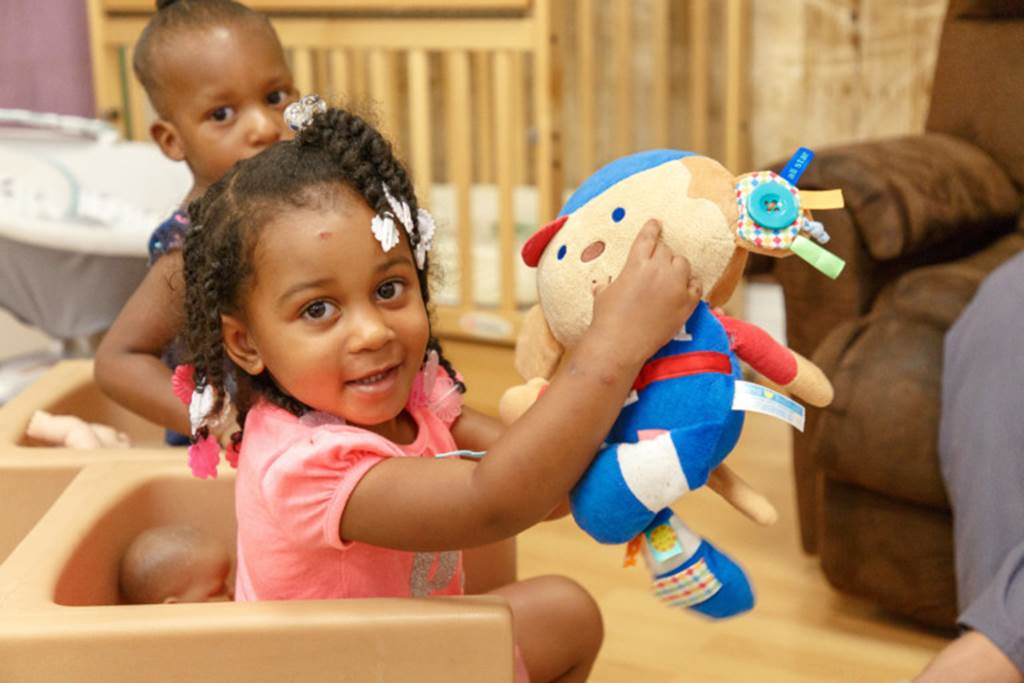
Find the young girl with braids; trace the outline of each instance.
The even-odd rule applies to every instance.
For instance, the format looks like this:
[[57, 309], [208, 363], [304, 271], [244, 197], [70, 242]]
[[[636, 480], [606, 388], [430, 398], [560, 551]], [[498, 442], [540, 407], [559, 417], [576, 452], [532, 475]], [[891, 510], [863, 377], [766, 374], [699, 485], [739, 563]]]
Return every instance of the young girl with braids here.
[[[298, 136], [236, 166], [191, 207], [194, 223], [185, 244], [187, 335], [195, 382], [192, 400], [199, 436], [191, 463], [202, 475], [215, 472], [218, 448], [204, 433], [217, 421], [231, 372], [240, 388], [237, 410], [244, 432], [237, 458], [236, 509], [238, 524], [236, 600], [425, 596], [463, 594], [462, 550], [506, 539], [547, 517], [568, 495], [615, 419], [644, 360], [680, 329], [700, 298], [686, 262], [660, 243], [660, 228], [652, 222], [638, 237], [621, 277], [594, 295], [594, 322], [578, 348], [531, 410], [505, 431], [492, 420], [461, 405], [461, 384], [432, 336], [428, 314], [427, 255], [434, 227], [428, 213], [419, 210], [409, 177], [382, 136], [362, 118], [340, 109], [300, 113]], [[584, 681], [600, 647], [603, 629], [595, 601], [578, 585], [565, 577], [543, 576], [493, 588], [512, 608], [519, 680]], [[479, 461], [462, 457], [466, 451], [487, 452]]]
[[[158, 116], [149, 131], [167, 158], [188, 163], [194, 182], [185, 203], [199, 196], [237, 161], [254, 155], [277, 141], [292, 136], [281, 115], [285, 107], [297, 97], [278, 37], [265, 17], [232, 0], [157, 0], [157, 11], [141, 34], [134, 51], [133, 66]], [[167, 440], [173, 444], [187, 443], [188, 415], [171, 391], [169, 381], [176, 351], [173, 344], [183, 324], [182, 242], [189, 223], [185, 210], [179, 210], [157, 228], [149, 241], [150, 269], [102, 341], [96, 355], [95, 378], [100, 387], [116, 401], [170, 430]], [[225, 424], [225, 434], [234, 430]]]

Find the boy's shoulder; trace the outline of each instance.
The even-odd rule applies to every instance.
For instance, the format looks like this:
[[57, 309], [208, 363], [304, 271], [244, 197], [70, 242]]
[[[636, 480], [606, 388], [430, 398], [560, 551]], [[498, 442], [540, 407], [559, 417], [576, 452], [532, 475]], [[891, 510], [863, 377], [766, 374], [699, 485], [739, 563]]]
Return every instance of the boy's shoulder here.
[[149, 259], [151, 265], [160, 257], [169, 252], [182, 249], [185, 237], [190, 226], [190, 221], [187, 213], [180, 210], [174, 212], [171, 216], [157, 226], [150, 237], [148, 245]]

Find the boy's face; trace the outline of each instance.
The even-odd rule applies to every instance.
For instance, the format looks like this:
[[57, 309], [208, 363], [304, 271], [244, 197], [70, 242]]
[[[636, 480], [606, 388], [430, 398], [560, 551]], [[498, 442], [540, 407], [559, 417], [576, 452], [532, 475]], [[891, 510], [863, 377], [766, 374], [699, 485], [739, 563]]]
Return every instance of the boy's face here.
[[292, 134], [283, 120], [283, 110], [297, 95], [280, 47], [273, 33], [261, 21], [241, 21], [176, 35], [173, 42], [161, 47], [165, 52], [159, 75], [161, 108], [165, 116], [153, 124], [151, 133], [166, 155], [174, 160], [185, 160], [193, 173], [196, 191], [202, 191], [215, 182], [237, 161], [253, 156], [278, 140], [290, 138]]
[[354, 194], [321, 209], [291, 210], [262, 227], [253, 258], [253, 275], [244, 304], [243, 321], [224, 315], [224, 339], [232, 359], [253, 376], [267, 368], [279, 386], [288, 394], [311, 407], [389, 436], [395, 420], [405, 407], [413, 381], [424, 359], [429, 327], [414, 260], [402, 227], [400, 244], [385, 253], [371, 230], [372, 210]]

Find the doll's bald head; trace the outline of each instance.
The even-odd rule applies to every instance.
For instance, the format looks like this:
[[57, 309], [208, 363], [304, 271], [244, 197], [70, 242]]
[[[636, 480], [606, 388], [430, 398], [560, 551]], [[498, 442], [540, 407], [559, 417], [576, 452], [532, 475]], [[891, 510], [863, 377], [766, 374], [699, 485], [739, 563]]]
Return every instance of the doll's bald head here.
[[122, 598], [128, 604], [151, 604], [181, 602], [202, 602], [231, 596], [225, 585], [230, 569], [230, 557], [223, 544], [208, 534], [188, 525], [167, 525], [146, 530], [133, 540], [122, 557], [119, 581]]

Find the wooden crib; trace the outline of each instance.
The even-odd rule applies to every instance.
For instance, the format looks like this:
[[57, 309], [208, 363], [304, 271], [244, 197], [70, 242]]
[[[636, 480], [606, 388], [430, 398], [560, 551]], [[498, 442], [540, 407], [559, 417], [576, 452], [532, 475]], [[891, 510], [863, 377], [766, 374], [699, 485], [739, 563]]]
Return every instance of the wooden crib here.
[[[534, 278], [517, 257], [520, 244], [538, 227], [555, 216], [567, 192], [600, 165], [622, 154], [653, 147], [676, 147], [717, 156], [734, 172], [745, 171], [746, 0], [296, 0], [245, 0], [248, 5], [268, 15], [279, 33], [301, 93], [314, 92], [364, 108], [368, 105], [409, 166], [421, 203], [432, 210], [441, 228], [433, 259], [442, 275], [435, 288], [437, 331], [444, 337], [512, 343], [522, 310], [535, 300]], [[143, 91], [131, 72], [131, 49], [153, 9], [154, 0], [88, 0], [96, 102], [99, 115], [118, 123], [127, 137], [146, 140], [153, 115]]]

